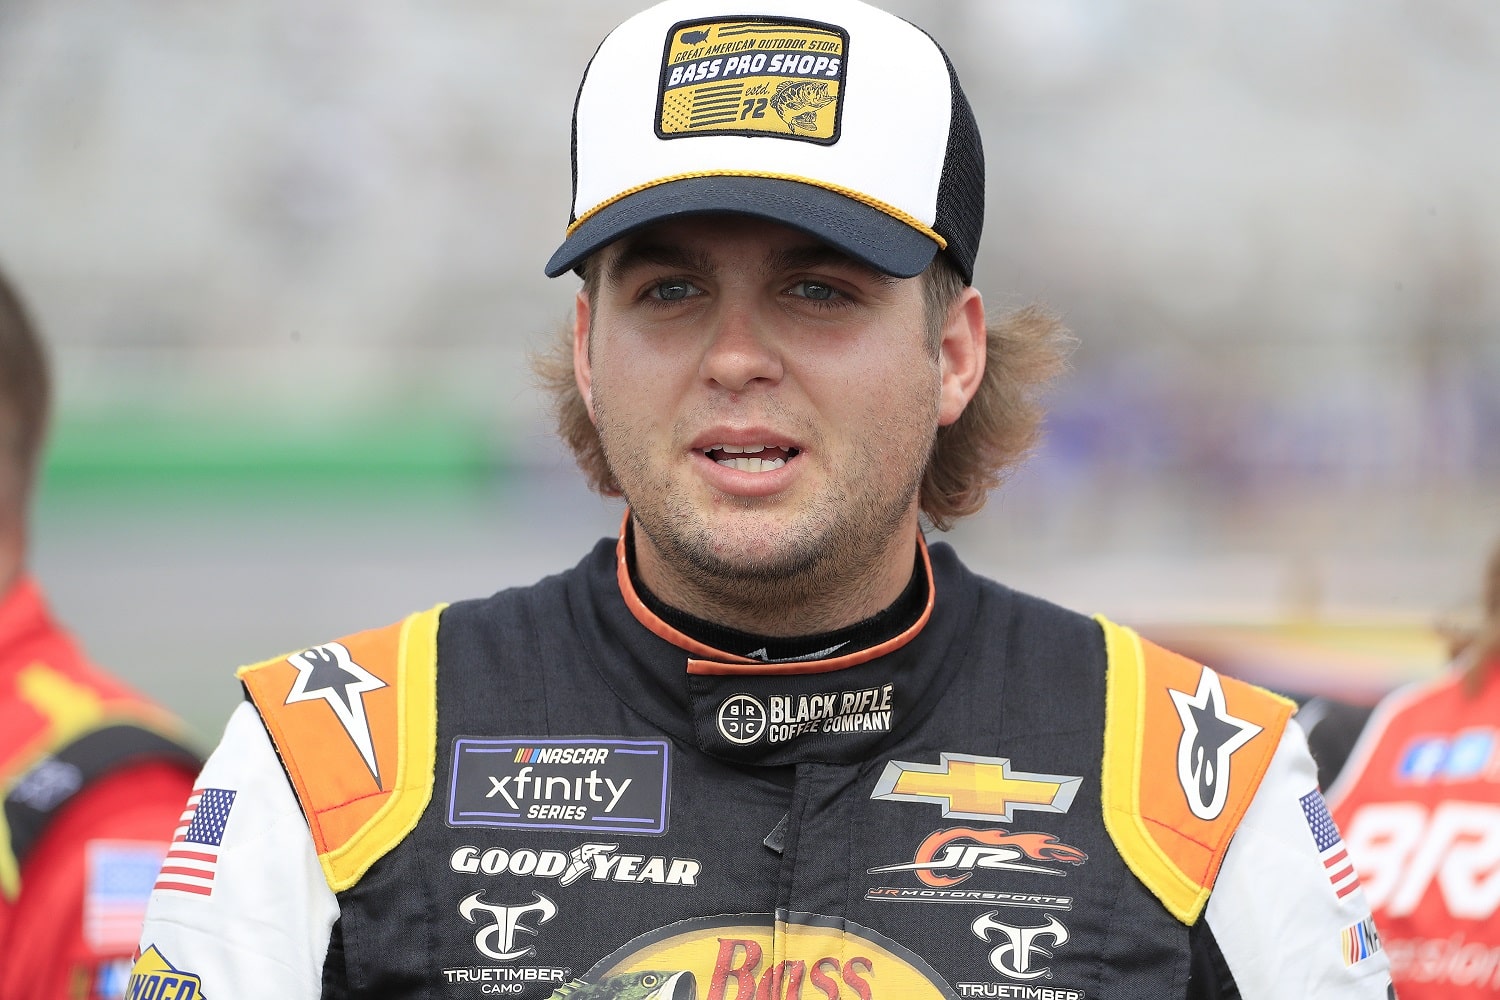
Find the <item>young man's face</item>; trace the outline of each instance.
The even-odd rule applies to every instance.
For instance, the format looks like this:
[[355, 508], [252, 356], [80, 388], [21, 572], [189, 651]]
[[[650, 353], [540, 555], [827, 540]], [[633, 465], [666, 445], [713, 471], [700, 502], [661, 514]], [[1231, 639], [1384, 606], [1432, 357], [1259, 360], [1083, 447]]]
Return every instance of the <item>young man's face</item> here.
[[892, 279], [853, 261], [806, 234], [773, 223], [736, 216], [707, 216], [660, 224], [609, 246], [593, 262], [599, 280], [593, 302], [580, 293], [576, 335], [578, 374], [607, 457], [640, 529], [636, 541], [641, 570], [655, 587], [748, 593], [760, 587], [786, 600], [799, 585], [833, 586], [895, 560], [900, 574], [910, 573], [919, 483], [937, 427], [956, 418], [964, 403], [946, 385], [947, 354], [924, 323], [922, 279]]

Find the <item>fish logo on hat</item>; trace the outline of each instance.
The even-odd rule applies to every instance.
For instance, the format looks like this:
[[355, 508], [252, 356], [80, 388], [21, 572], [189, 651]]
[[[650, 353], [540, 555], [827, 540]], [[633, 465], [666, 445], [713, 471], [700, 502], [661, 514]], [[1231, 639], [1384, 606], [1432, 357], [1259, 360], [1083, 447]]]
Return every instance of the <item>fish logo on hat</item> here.
[[656, 134], [663, 139], [725, 134], [771, 136], [832, 144], [838, 140], [841, 96], [844, 82], [848, 36], [842, 28], [814, 22], [744, 17], [679, 23], [669, 29], [664, 53], [657, 107]]

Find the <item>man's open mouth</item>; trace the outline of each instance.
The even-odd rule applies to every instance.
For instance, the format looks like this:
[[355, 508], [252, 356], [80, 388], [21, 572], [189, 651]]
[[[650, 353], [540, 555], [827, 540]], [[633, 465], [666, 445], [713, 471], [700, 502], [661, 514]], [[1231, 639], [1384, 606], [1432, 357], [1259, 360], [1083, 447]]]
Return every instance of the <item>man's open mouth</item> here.
[[721, 444], [704, 449], [704, 454], [720, 465], [740, 471], [756, 473], [779, 469], [800, 452], [796, 448], [761, 445], [735, 445]]

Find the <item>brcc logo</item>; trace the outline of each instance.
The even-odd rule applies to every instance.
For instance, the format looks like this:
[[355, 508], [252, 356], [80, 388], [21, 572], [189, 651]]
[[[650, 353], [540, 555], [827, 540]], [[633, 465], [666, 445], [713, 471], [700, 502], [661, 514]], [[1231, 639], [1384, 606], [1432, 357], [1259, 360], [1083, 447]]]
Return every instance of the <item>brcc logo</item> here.
[[769, 695], [765, 701], [744, 693], [732, 695], [722, 702], [717, 714], [718, 731], [730, 743], [744, 746], [764, 739], [771, 743], [786, 743], [803, 736], [815, 734], [835, 735], [889, 732], [894, 716], [894, 685], [889, 683], [868, 688], [794, 695]]
[[717, 722], [720, 733], [728, 742], [740, 745], [750, 745], [765, 736], [769, 721], [765, 707], [758, 699], [746, 694], [738, 694], [727, 699], [721, 704], [717, 716]]

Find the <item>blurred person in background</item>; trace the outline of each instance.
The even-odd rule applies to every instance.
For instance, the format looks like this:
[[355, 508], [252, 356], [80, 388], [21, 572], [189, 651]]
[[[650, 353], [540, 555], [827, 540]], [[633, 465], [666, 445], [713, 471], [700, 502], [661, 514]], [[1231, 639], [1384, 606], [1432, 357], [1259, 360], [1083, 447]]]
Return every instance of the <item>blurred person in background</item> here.
[[1069, 338], [1049, 315], [1027, 309], [988, 325], [972, 276], [984, 213], [984, 165], [976, 123], [947, 56], [920, 28], [854, 0], [670, 0], [624, 22], [593, 53], [575, 104], [573, 222], [544, 271], [582, 274], [571, 328], [538, 364], [567, 441], [594, 489], [627, 502], [621, 529], [566, 573], [242, 668], [246, 696], [204, 770], [191, 824], [198, 869], [153, 891], [131, 995], [327, 997], [729, 998], [1304, 998], [1385, 1000], [1390, 981], [1361, 896], [1330, 881], [1323, 855], [1339, 843], [1289, 702], [1145, 642], [1128, 629], [1026, 596], [969, 572], [951, 546], [924, 538], [973, 512], [1037, 439], [1041, 390], [1062, 367]]
[[1296, 718], [1306, 734], [1310, 750], [1317, 765], [1320, 789], [1330, 789], [1347, 762], [1348, 756], [1374, 709], [1374, 705], [1351, 702], [1331, 696], [1319, 694], [1308, 697], [1297, 707]]
[[4, 813], [0, 820], [0, 1000], [81, 1000], [122, 996], [150, 891], [201, 761], [180, 742], [181, 730], [175, 719], [94, 665], [50, 613], [39, 586], [26, 570], [28, 508], [39, 469], [50, 394], [44, 349], [13, 289], [0, 277], [0, 788], [4, 793]]
[[1328, 793], [1331, 805], [1377, 920], [1402, 1000], [1500, 998], [1500, 543], [1495, 544], [1484, 575], [1481, 624], [1477, 628], [1451, 632], [1453, 664], [1443, 675], [1399, 689], [1380, 701]]

